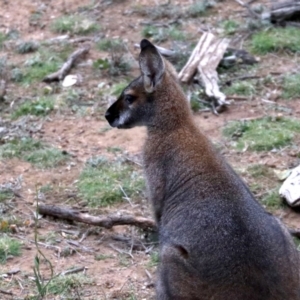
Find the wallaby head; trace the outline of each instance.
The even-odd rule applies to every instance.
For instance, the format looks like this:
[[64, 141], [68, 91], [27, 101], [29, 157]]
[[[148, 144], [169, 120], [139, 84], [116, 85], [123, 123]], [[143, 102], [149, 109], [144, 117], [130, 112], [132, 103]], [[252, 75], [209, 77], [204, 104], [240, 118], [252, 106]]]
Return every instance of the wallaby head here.
[[[164, 124], [164, 120], [156, 120], [161, 114], [161, 110], [171, 110], [175, 111], [174, 106], [178, 96], [184, 97], [180, 87], [177, 83], [176, 72], [174, 68], [164, 59], [154, 45], [145, 39], [140, 43], [141, 51], [139, 57], [139, 62], [141, 75], [130, 83], [122, 92], [116, 102], [112, 104], [106, 112], [105, 116], [111, 126], [124, 129], [139, 126], [159, 126]], [[186, 107], [176, 111], [182, 112], [189, 109], [186, 102]], [[172, 98], [171, 108], [166, 101]], [[179, 119], [174, 116], [174, 119]], [[173, 93], [175, 97], [172, 96]]]

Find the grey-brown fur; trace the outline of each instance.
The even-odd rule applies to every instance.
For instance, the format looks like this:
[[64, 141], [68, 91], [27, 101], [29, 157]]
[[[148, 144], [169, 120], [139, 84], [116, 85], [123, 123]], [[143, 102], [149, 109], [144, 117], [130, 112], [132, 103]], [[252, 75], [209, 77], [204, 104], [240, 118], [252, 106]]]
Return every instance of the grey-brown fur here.
[[144, 166], [149, 192], [160, 234], [160, 263], [156, 288], [158, 300], [293, 300], [300, 299], [299, 271], [299, 257], [291, 238], [281, 223], [261, 207], [243, 182], [216, 151], [208, 140], [199, 130], [195, 124], [186, 99], [172, 72], [152, 44], [144, 39], [141, 43], [140, 65], [141, 76], [129, 84], [117, 101], [109, 108], [106, 114], [107, 119], [112, 126], [120, 128], [129, 128], [139, 125], [147, 126], [148, 135], [144, 148]]

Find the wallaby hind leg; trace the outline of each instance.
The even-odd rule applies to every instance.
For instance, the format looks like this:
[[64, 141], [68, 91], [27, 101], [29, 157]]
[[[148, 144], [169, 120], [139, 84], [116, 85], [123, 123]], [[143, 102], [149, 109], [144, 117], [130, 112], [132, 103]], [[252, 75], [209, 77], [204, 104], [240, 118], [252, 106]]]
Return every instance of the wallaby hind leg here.
[[156, 286], [157, 300], [200, 300], [205, 299], [205, 286], [203, 292], [200, 292], [201, 288], [201, 283], [197, 277], [188, 265], [188, 259], [186, 256], [185, 250], [183, 247], [179, 246], [164, 245], [161, 249], [160, 254], [160, 265], [158, 271], [158, 276]]

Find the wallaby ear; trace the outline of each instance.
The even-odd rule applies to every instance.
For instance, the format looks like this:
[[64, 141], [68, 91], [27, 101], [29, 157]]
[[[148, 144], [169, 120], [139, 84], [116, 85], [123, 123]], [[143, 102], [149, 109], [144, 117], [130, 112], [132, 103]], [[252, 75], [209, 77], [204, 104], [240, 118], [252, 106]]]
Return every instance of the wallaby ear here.
[[161, 79], [165, 71], [165, 66], [164, 61], [160, 54], [154, 45], [147, 40], [148, 39], [143, 39], [140, 44], [141, 52], [139, 56], [139, 63], [141, 72], [143, 77], [144, 85], [146, 92], [151, 93], [154, 91], [157, 85]]

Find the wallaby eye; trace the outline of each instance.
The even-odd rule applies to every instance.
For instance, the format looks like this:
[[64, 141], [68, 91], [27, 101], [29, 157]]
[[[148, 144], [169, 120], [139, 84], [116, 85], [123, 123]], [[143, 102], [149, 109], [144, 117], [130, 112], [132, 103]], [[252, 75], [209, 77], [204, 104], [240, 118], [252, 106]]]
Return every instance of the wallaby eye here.
[[125, 95], [125, 100], [128, 104], [132, 104], [134, 102], [135, 98], [134, 96], [127, 94], [129, 95]]

